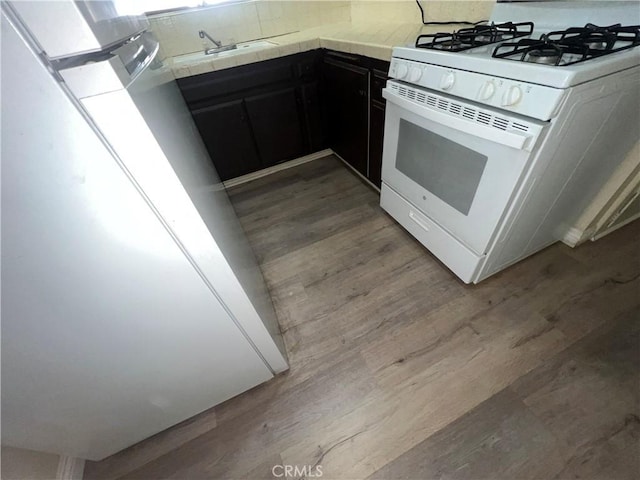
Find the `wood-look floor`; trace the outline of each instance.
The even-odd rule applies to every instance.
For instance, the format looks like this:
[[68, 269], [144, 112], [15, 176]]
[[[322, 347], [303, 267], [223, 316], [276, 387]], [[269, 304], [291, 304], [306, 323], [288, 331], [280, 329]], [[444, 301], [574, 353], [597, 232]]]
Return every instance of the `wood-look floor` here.
[[378, 195], [330, 156], [232, 189], [232, 200], [257, 255], [274, 300], [291, 363], [290, 371], [194, 418], [98, 463], [87, 462], [85, 479], [272, 479], [271, 466], [281, 464], [321, 466], [325, 479], [540, 479], [563, 478], [632, 479], [640, 473], [640, 221], [596, 242], [571, 249], [559, 243], [476, 286], [465, 286], [378, 207]]

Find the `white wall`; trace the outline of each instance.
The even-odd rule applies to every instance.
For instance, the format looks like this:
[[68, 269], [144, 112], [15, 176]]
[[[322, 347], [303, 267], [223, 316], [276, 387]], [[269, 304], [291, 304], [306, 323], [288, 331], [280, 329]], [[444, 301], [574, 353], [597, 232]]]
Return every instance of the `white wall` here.
[[625, 159], [614, 172], [598, 194], [594, 198], [570, 231], [569, 237], [563, 240], [568, 246], [574, 247], [588, 240], [603, 230], [606, 230], [609, 219], [622, 205], [625, 200], [637, 187], [640, 168], [640, 141], [635, 144], [627, 155]]
[[1, 451], [1, 476], [2, 480], [50, 480], [56, 478], [57, 471], [60, 457], [58, 455], [17, 448], [2, 446]]
[[[353, 23], [397, 23], [420, 24], [422, 20], [419, 8], [414, 0], [351, 0], [351, 16]], [[495, 2], [491, 0], [478, 0], [474, 1], [460, 0], [439, 1], [435, 0], [421, 0], [425, 15], [426, 21], [476, 21], [488, 19]]]
[[[350, 1], [326, 1], [322, 0], [308, 1], [284, 1], [256, 0], [234, 4], [214, 6], [174, 13], [155, 15], [150, 18], [152, 29], [160, 41], [163, 54], [168, 57], [203, 50], [203, 40], [198, 37], [198, 30], [204, 30], [215, 39], [225, 44], [235, 43], [285, 34], [326, 24], [350, 21]], [[207, 39], [207, 46], [211, 46]]]

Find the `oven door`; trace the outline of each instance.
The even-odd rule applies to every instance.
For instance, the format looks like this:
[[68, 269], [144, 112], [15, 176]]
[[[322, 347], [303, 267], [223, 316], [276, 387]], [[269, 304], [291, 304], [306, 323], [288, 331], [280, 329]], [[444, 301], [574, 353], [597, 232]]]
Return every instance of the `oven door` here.
[[390, 80], [383, 93], [387, 100], [382, 181], [470, 250], [479, 255], [483, 255], [532, 156], [532, 151], [544, 129], [544, 123], [491, 110], [452, 98]]

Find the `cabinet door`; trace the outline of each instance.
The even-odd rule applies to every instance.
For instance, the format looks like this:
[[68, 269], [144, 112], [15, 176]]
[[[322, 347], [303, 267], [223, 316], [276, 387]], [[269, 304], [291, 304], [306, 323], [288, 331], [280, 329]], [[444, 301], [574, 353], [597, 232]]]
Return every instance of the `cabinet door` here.
[[261, 169], [260, 161], [256, 151], [255, 144], [244, 108], [241, 100], [235, 101], [199, 109], [192, 112], [193, 117], [213, 162], [221, 179], [226, 180], [240, 176]]
[[304, 121], [308, 145], [309, 145], [309, 153], [316, 152], [326, 148], [326, 139], [322, 120], [321, 103], [319, 93], [320, 89], [318, 80], [312, 83], [301, 85], [301, 94], [304, 107]]
[[379, 188], [381, 187], [381, 173], [382, 167], [383, 145], [385, 114], [385, 104], [376, 100], [371, 100], [370, 119], [369, 155], [369, 180]]
[[245, 99], [245, 103], [251, 124], [259, 155], [262, 160], [262, 168], [266, 167], [302, 156], [307, 153], [302, 128], [302, 120], [299, 113], [298, 103], [295, 86], [251, 97]]
[[368, 69], [352, 65], [329, 58], [325, 58], [323, 64], [323, 76], [325, 84], [325, 119], [327, 128], [329, 145], [335, 152], [364, 176], [368, 174], [367, 162], [368, 134], [368, 97], [369, 75]]

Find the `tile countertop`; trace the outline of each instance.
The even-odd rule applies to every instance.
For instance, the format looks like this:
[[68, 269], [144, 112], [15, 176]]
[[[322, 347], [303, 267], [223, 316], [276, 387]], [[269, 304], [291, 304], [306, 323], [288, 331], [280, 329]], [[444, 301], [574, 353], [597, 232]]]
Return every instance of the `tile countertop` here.
[[176, 78], [182, 78], [209, 72], [216, 71], [320, 48], [324, 48], [389, 61], [394, 46], [412, 44], [419, 34], [452, 31], [462, 27], [464, 25], [424, 26], [417, 24], [364, 24], [340, 23], [313, 28], [266, 39], [275, 46], [222, 57], [203, 56], [188, 63], [174, 64], [174, 57], [168, 59]]

